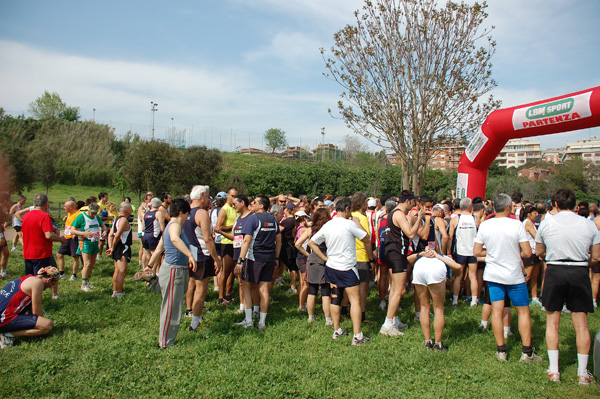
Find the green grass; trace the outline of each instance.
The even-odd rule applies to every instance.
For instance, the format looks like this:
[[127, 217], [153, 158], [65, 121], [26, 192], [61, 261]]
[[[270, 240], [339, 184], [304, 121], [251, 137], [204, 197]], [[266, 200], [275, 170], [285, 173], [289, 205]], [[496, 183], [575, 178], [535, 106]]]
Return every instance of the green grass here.
[[[495, 346], [492, 332], [479, 332], [480, 308], [472, 309], [463, 304], [457, 308], [448, 307], [444, 341], [451, 347], [448, 353], [425, 351], [420, 327], [414, 320], [414, 311], [409, 297], [403, 298], [401, 319], [410, 325], [404, 337], [391, 338], [377, 334], [385, 315], [379, 308], [375, 290], [371, 290], [368, 302], [368, 317], [377, 323], [362, 328], [366, 335], [373, 338], [372, 344], [352, 348], [350, 336], [333, 341], [331, 328], [325, 326], [323, 318], [309, 326], [305, 315], [297, 312], [297, 297], [285, 293], [286, 287], [276, 286], [265, 333], [232, 326], [243, 317], [235, 313], [237, 306], [216, 307], [216, 296], [210, 284], [207, 306], [212, 312], [205, 317], [204, 328], [195, 332], [186, 331], [191, 319], [184, 319], [174, 348], [162, 351], [157, 348], [160, 295], [146, 290], [144, 284], [132, 282], [132, 275], [138, 268], [138, 260], [134, 257], [126, 280], [123, 300], [111, 299], [113, 266], [110, 260], [99, 260], [92, 278], [96, 289], [88, 294], [79, 290], [80, 282], [60, 281], [59, 300], [51, 301], [49, 289], [44, 292], [43, 307], [55, 324], [53, 332], [45, 338], [17, 339], [14, 347], [0, 350], [0, 398], [49, 398], [196, 397], [231, 398], [235, 397], [366, 398], [414, 397], [419, 398], [566, 398], [597, 398], [600, 392], [597, 386], [579, 387], [576, 380], [576, 352], [574, 334], [569, 316], [563, 316], [561, 330], [561, 383], [551, 383], [546, 380], [547, 357], [544, 343], [545, 315], [538, 307], [532, 307], [533, 343], [544, 359], [540, 364], [519, 364], [520, 348], [515, 315], [511, 326], [515, 336], [507, 341], [510, 362], [503, 364], [494, 359]], [[21, 251], [11, 253], [8, 270], [13, 277], [22, 275], [24, 268]], [[590, 318], [590, 330], [594, 332], [600, 328], [600, 317], [594, 313]], [[345, 320], [342, 327], [351, 332], [351, 321]], [[71, 260], [67, 258], [67, 277]]]

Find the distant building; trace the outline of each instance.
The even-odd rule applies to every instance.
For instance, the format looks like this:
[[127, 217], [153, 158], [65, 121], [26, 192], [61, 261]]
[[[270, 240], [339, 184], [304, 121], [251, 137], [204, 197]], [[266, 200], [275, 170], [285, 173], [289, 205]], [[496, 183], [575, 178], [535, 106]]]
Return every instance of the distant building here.
[[562, 163], [564, 155], [565, 155], [566, 150], [563, 146], [563, 148], [555, 148], [547, 149], [543, 151], [542, 160], [549, 163], [558, 164]]
[[538, 181], [542, 180], [544, 181], [548, 181], [550, 175], [553, 171], [554, 168], [550, 169], [535, 167], [525, 168], [519, 171], [518, 174], [519, 177], [525, 177], [533, 181]]
[[496, 158], [498, 162], [499, 166], [508, 168], [509, 167], [518, 167], [530, 162], [538, 162], [542, 160], [542, 152], [539, 141], [530, 141], [527, 139], [511, 139], [507, 143]]
[[312, 153], [304, 148], [297, 146], [293, 146], [295, 147], [287, 147], [285, 151], [282, 154], [284, 157], [302, 159], [308, 159], [313, 156]]
[[445, 172], [452, 171], [457, 171], [460, 159], [464, 152], [466, 147], [464, 142], [450, 142], [441, 146], [441, 147], [435, 150], [431, 151], [431, 156], [428, 162], [428, 168]]
[[563, 161], [579, 157], [583, 159], [585, 163], [600, 163], [600, 139], [593, 137], [594, 138], [579, 140], [574, 143], [567, 142]]
[[240, 151], [240, 153], [245, 154], [249, 154], [253, 155], [258, 154], [266, 154], [266, 152], [262, 150], [254, 148], [245, 148]]

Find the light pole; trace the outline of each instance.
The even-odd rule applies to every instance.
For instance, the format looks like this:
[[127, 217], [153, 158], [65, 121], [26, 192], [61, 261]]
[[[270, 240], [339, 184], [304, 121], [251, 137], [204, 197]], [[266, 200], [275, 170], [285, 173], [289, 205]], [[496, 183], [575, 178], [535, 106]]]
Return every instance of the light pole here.
[[95, 116], [96, 108], [93, 108], [93, 120], [95, 123]]
[[322, 142], [322, 163], [324, 160], [324, 143], [325, 133], [325, 129], [323, 126], [321, 129], [321, 133], [323, 137]]
[[152, 105], [151, 109], [152, 115], [152, 140], [154, 140], [155, 126], [155, 113], [158, 109], [158, 103], [153, 103], [155, 102], [151, 101], [151, 105]]

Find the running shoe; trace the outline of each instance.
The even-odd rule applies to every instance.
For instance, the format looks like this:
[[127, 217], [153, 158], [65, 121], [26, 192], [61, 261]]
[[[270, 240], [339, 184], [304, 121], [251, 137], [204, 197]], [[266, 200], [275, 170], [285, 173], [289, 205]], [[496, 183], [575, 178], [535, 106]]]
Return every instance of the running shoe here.
[[12, 247], [11, 250], [11, 252], [17, 251], [17, 248], [16, 247]]
[[542, 305], [541, 301], [537, 298], [533, 299], [532, 298], [531, 303], [532, 305], [536, 305], [541, 307]]
[[213, 291], [214, 292], [219, 292], [219, 286], [214, 286]]
[[85, 283], [87, 284], [82, 284], [81, 289], [82, 291], [87, 292], [91, 291], [91, 289], [89, 285], [89, 283]]
[[236, 311], [237, 314], [241, 314], [245, 313], [245, 309], [241, 308], [238, 308]]
[[98, 255], [97, 258], [97, 260], [102, 260], [103, 259], [102, 255]]
[[192, 318], [193, 314], [192, 315], [192, 310], [186, 310], [185, 315], [186, 318]]
[[569, 314], [572, 312], [565, 306], [567, 305], [564, 305], [562, 311], [560, 311], [564, 314]]
[[345, 336], [350, 335], [347, 332], [342, 330], [342, 332], [341, 333], [336, 330], [336, 331], [333, 332], [332, 339], [335, 340], [342, 336]]
[[259, 331], [264, 331], [266, 329], [266, 325], [265, 323], [261, 323], [259, 322], [257, 327]]
[[530, 363], [539, 362], [542, 360], [541, 356], [537, 355], [533, 352], [532, 352], [531, 356], [528, 356], [526, 353], [522, 353], [522, 354], [519, 361], [525, 363]]
[[134, 281], [144, 281], [149, 282], [153, 279], [156, 278], [156, 274], [153, 270], [149, 269], [147, 270], [136, 272], [133, 278]]
[[253, 327], [253, 323], [252, 321], [248, 322], [246, 322], [245, 318], [243, 321], [233, 324], [236, 326], [240, 326], [247, 329], [247, 328], [251, 328]]
[[77, 276], [75, 275], [71, 275], [71, 278], [70, 276], [69, 281], [75, 281], [77, 280]]
[[212, 313], [209, 309], [204, 306], [203, 309], [202, 313], [206, 313], [208, 314]]
[[291, 289], [291, 288], [286, 291], [289, 295], [290, 294], [297, 293], [297, 289]]
[[357, 337], [353, 337], [352, 344], [352, 346], [359, 346], [368, 343], [372, 341], [371, 338], [369, 338], [363, 335], [363, 338], [361, 339], [357, 339]]
[[9, 278], [10, 276], [5, 270], [4, 273], [0, 273], [0, 278]]
[[509, 359], [508, 358], [507, 352], [496, 352], [495, 357], [499, 360], [505, 362]]
[[380, 332], [380, 334], [388, 336], [402, 336], [405, 334], [399, 330], [395, 325], [385, 325], [385, 324], [381, 327]]
[[590, 385], [590, 384], [593, 380], [594, 377], [593, 376], [588, 370], [585, 370], [584, 374], [580, 375], [578, 375], [579, 385]]
[[253, 318], [258, 318], [260, 316], [260, 312], [258, 311], [253, 311]]
[[513, 336], [513, 335], [512, 331], [508, 330], [510, 331], [504, 332], [504, 334], [503, 334], [505, 339], [507, 339], [512, 336]]
[[15, 345], [14, 344], [14, 338], [10, 337], [7, 335], [3, 333], [0, 333], [0, 349], [1, 349]]
[[331, 321], [326, 320], [325, 325], [328, 326], [333, 326], [333, 322]]
[[380, 301], [379, 308], [382, 310], [386, 310], [387, 306], [386, 302], [384, 301]]
[[123, 293], [113, 293], [112, 295], [112, 299], [113, 298], [119, 299], [123, 297]]
[[407, 329], [409, 327], [408, 324], [406, 324], [398, 320], [398, 322], [394, 324], [396, 328], [401, 329]]
[[434, 348], [434, 344], [433, 340], [429, 340], [425, 341], [425, 348], [428, 350], [432, 350]]
[[549, 381], [556, 382], [560, 382], [560, 373], [558, 372], [551, 372], [548, 368], [546, 371]]
[[443, 342], [438, 342], [440, 343], [436, 343], [433, 348], [434, 352], [440, 352], [440, 351], [444, 352], [448, 351], [448, 347], [443, 344]]
[[470, 307], [476, 307], [478, 306], [478, 302], [476, 301], [471, 301], [470, 303]]
[[54, 295], [50, 298], [53, 300], [55, 300], [59, 299], [59, 296], [58, 295]]

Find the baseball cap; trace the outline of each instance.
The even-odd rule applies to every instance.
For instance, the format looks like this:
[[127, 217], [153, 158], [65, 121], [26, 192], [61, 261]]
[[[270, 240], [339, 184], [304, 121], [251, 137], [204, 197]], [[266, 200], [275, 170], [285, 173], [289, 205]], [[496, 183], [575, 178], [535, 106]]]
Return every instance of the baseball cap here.
[[369, 201], [368, 199], [367, 206], [370, 207], [376, 207], [377, 205], [377, 203], [375, 199], [370, 199]]
[[299, 211], [294, 214], [295, 219], [300, 218], [298, 217], [308, 216], [305, 211]]
[[291, 202], [290, 202], [286, 204], [286, 208], [290, 210], [294, 209], [295, 208], [295, 204]]
[[222, 192], [217, 193], [216, 198], [223, 199], [227, 198], [227, 194], [225, 192], [221, 191]]
[[333, 201], [329, 200], [325, 200], [327, 201], [324, 201], [324, 204], [326, 208], [328, 208], [332, 206], [334, 204]]

